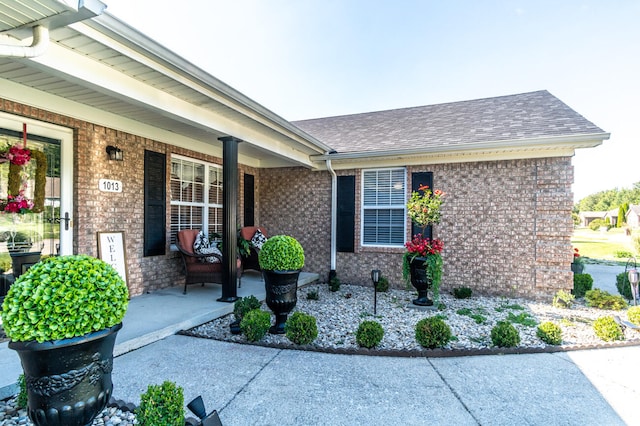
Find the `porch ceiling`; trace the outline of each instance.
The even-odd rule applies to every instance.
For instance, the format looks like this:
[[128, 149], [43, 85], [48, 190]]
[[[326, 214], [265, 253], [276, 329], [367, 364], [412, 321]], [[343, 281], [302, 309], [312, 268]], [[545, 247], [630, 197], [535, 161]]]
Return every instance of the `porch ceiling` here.
[[[34, 89], [32, 99], [38, 99], [38, 91], [71, 101], [54, 111], [168, 143], [189, 145], [189, 140], [201, 142], [200, 146], [210, 146], [213, 154], [219, 154], [221, 147], [217, 137], [232, 135], [246, 142], [239, 145], [239, 162], [258, 167], [277, 167], [297, 165], [316, 167], [309, 156], [325, 153], [329, 148], [280, 117], [110, 15], [106, 13], [95, 18], [58, 28], [50, 28], [50, 44], [46, 54], [31, 59], [0, 57], [0, 79], [16, 84], [14, 92], [20, 94], [19, 86]], [[25, 35], [23, 30], [37, 23], [51, 20], [53, 15], [72, 9], [55, 0], [42, 0], [38, 3], [24, 0], [5, 0], [0, 7], [0, 33], [20, 39]], [[21, 98], [6, 96], [12, 91], [4, 91], [0, 96], [24, 102]], [[42, 101], [37, 107], [51, 109], [51, 102]], [[38, 9], [25, 9], [25, 3], [41, 5]], [[24, 15], [17, 19], [15, 10], [22, 10]], [[31, 42], [28, 37], [19, 43], [26, 46]]]

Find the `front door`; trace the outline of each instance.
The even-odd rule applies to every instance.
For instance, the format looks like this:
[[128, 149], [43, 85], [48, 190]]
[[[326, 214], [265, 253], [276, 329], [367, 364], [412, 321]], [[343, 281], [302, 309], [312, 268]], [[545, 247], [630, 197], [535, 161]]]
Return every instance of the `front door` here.
[[[9, 255], [15, 268], [15, 259], [21, 257], [20, 253], [38, 253], [44, 256], [71, 254], [73, 250], [72, 213], [72, 163], [73, 133], [70, 129], [6, 114], [0, 114], [0, 152], [5, 151], [12, 146], [21, 149], [25, 147], [31, 152], [31, 160], [10, 172], [11, 168], [6, 154], [0, 160], [0, 203], [6, 207], [9, 194], [24, 197], [33, 208], [25, 214], [16, 214], [5, 211], [0, 217], [0, 268], [7, 270]], [[26, 127], [26, 140], [23, 132]]]

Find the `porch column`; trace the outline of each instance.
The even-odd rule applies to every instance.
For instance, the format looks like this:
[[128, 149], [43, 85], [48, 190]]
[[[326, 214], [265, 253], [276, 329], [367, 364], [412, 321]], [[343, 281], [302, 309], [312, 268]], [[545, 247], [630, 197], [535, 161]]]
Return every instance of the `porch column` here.
[[242, 141], [231, 136], [218, 138], [223, 144], [223, 248], [222, 252], [223, 262], [223, 270], [222, 297], [216, 300], [223, 302], [234, 302], [238, 299], [237, 294], [237, 237], [236, 239], [238, 187], [239, 186], [238, 177], [238, 144]]

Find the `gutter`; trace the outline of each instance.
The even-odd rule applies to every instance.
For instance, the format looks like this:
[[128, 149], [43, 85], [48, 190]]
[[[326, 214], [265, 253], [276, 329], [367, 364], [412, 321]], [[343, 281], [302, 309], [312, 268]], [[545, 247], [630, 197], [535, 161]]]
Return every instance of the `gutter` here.
[[330, 273], [330, 277], [336, 275], [336, 249], [337, 227], [337, 176], [331, 165], [331, 159], [326, 159], [326, 165], [327, 169], [331, 174], [331, 225], [330, 248], [330, 262], [331, 268]]
[[49, 44], [49, 29], [41, 25], [37, 25], [32, 28], [33, 34], [33, 40], [31, 45], [29, 46], [6, 44], [0, 45], [0, 57], [23, 58], [31, 58], [39, 56], [45, 53]]
[[601, 144], [603, 140], [609, 139], [611, 133], [599, 133], [554, 137], [544, 137], [528, 139], [518, 139], [460, 144], [442, 144], [429, 147], [384, 150], [376, 151], [365, 151], [337, 153], [333, 153], [328, 152], [322, 155], [311, 155], [312, 161], [325, 161], [331, 159], [335, 160], [352, 159], [368, 159], [386, 157], [411, 156], [429, 154], [446, 153], [476, 150], [491, 150], [511, 148], [541, 147], [547, 145], [554, 145], [555, 148], [561, 145], [573, 145], [581, 143], [589, 143], [591, 148]]

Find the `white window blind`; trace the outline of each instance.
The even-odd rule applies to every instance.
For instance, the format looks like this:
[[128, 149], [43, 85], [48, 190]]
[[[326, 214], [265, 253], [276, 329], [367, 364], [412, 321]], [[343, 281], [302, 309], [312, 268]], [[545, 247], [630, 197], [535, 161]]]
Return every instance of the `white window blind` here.
[[362, 212], [362, 244], [376, 246], [400, 246], [404, 245], [405, 225], [405, 196], [406, 174], [403, 168], [395, 169], [380, 169], [363, 171]]

